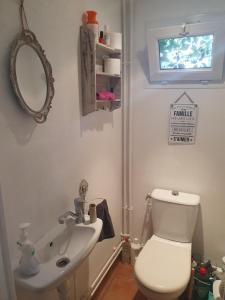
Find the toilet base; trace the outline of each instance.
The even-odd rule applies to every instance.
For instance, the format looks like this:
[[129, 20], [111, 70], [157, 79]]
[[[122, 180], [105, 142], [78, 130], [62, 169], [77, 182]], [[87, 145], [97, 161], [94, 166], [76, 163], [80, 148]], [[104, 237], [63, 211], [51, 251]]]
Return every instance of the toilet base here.
[[137, 280], [138, 287], [142, 294], [146, 296], [148, 300], [178, 300], [180, 296], [181, 296], [185, 289], [185, 288], [181, 290], [175, 291], [171, 293], [158, 293], [154, 291], [150, 290], [145, 287], [139, 282]]
[[[155, 300], [152, 298], [147, 298], [147, 300]], [[179, 300], [179, 298], [174, 298], [176, 299], [170, 299], [173, 300]]]

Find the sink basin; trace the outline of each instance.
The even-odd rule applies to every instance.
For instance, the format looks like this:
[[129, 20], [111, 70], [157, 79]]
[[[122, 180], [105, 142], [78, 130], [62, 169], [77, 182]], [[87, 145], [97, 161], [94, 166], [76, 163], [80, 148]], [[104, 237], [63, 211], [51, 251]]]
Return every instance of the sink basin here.
[[98, 240], [102, 227], [102, 221], [99, 218], [95, 223], [89, 224], [76, 224], [72, 221], [64, 225], [59, 224], [44, 236], [42, 239], [37, 242], [36, 247], [37, 254], [40, 261], [40, 271], [37, 275], [30, 277], [23, 277], [16, 268], [15, 272], [15, 279], [17, 284], [22, 287], [30, 290], [34, 292], [39, 292], [50, 289], [55, 288], [67, 278], [66, 276], [73, 272], [90, 253]]

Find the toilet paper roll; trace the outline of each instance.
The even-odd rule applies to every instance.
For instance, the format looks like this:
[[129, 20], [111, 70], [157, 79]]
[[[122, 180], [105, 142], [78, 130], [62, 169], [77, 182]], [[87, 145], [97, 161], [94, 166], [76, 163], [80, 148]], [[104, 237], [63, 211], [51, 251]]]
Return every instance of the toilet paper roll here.
[[115, 75], [120, 75], [121, 71], [121, 64], [120, 59], [116, 58], [105, 58], [104, 61], [104, 72], [107, 73]]
[[110, 46], [115, 49], [122, 50], [122, 34], [117, 32], [112, 32], [108, 33], [110, 37]]

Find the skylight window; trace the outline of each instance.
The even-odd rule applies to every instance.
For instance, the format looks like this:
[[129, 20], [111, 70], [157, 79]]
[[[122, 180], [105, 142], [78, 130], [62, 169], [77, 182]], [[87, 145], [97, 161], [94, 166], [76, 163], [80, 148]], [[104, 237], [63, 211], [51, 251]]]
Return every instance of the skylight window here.
[[213, 42], [214, 38], [213, 35], [201, 35], [199, 36], [189, 36], [174, 38], [161, 39], [157, 42], [159, 43], [160, 67], [161, 70], [186, 69], [197, 69], [212, 68], [212, 54]]

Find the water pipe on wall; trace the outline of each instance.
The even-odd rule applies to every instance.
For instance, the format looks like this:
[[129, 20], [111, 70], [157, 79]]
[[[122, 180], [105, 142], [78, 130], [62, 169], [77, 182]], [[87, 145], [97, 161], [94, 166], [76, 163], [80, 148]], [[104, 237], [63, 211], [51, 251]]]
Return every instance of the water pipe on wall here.
[[131, 169], [132, 153], [132, 88], [132, 74], [133, 68], [132, 64], [133, 50], [133, 38], [132, 34], [133, 30], [133, 0], [122, 0], [122, 16], [123, 38], [123, 53], [122, 57], [123, 73], [123, 234], [132, 234], [132, 217], [133, 213], [132, 198], [132, 189], [131, 191], [132, 183]]

